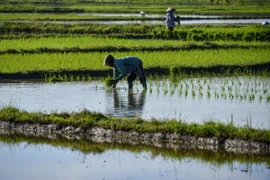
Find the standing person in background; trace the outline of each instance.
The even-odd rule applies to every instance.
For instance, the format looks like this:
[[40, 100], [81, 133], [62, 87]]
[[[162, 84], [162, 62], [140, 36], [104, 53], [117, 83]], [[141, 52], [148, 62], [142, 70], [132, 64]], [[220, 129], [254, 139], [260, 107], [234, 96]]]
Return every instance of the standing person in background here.
[[177, 24], [180, 24], [180, 18], [179, 16], [175, 17], [174, 12], [177, 10], [174, 8], [169, 7], [166, 11], [167, 15], [166, 13], [166, 19], [165, 24], [166, 22], [166, 27], [171, 31], [173, 31], [175, 26], [175, 21], [179, 23]]
[[113, 69], [113, 88], [115, 88], [117, 83], [123, 78], [127, 75], [128, 75], [128, 88], [131, 89], [132, 89], [133, 85], [133, 82], [136, 78], [138, 76], [141, 83], [145, 91], [147, 88], [147, 86], [145, 73], [143, 67], [142, 61], [138, 58], [134, 56], [128, 56], [116, 59], [111, 55], [110, 54], [106, 56], [104, 60], [104, 65], [107, 66], [112, 67]]

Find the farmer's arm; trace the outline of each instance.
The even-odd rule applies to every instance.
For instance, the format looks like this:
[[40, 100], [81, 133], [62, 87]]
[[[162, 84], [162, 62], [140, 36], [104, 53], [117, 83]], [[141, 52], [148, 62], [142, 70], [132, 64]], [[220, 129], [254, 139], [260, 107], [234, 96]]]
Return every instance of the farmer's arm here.
[[117, 63], [116, 68], [117, 68], [117, 72], [118, 70], [120, 75], [117, 75], [119, 76], [114, 79], [117, 79], [119, 81], [120, 80], [127, 75], [127, 70], [123, 63]]
[[121, 73], [115, 68], [113, 70], [113, 79], [115, 79], [120, 76]]

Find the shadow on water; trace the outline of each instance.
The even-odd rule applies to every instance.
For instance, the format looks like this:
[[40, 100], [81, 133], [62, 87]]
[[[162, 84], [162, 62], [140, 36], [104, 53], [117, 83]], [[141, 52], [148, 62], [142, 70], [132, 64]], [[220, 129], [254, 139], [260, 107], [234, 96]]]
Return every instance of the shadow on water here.
[[111, 90], [109, 90], [105, 92], [106, 97], [106, 114], [117, 117], [141, 117], [143, 114], [144, 105], [146, 100], [146, 92], [134, 92], [133, 90], [127, 91], [125, 92], [127, 93], [119, 93], [119, 90], [115, 89]]

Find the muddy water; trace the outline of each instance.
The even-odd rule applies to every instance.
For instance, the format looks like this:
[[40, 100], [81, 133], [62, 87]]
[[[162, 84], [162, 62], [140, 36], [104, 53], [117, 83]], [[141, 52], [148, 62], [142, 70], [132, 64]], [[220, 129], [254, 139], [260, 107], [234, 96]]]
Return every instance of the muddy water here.
[[8, 138], [8, 143], [4, 136], [0, 136], [0, 179], [7, 180], [14, 180], [18, 179], [25, 180], [48, 179], [60, 180], [64, 179], [69, 180], [83, 180], [87, 179], [102, 180], [117, 180], [138, 179], [143, 180], [156, 179], [154, 180], [169, 179], [175, 180], [186, 179], [194, 180], [201, 179], [209, 180], [224, 179], [231, 179], [268, 180], [270, 176], [270, 171], [269, 156], [263, 155], [254, 155], [256, 156], [241, 154], [241, 155], [209, 151], [205, 150], [187, 149], [178, 150], [160, 149], [142, 146], [118, 145], [111, 143], [94, 143], [82, 141], [37, 139], [21, 137], [17, 136]]
[[269, 78], [247, 77], [227, 78], [192, 78], [179, 80], [175, 83], [168, 80], [154, 81], [148, 81], [148, 88], [147, 92], [143, 92], [141, 85], [136, 81], [132, 92], [127, 90], [127, 84], [124, 80], [120, 82], [115, 90], [105, 87], [102, 81], [81, 82], [70, 82], [48, 83], [43, 82], [27, 83], [0, 83], [0, 108], [5, 106], [10, 105], [29, 111], [33, 111], [50, 112], [55, 111], [59, 112], [66, 111], [79, 111], [85, 108], [91, 111], [96, 111], [118, 117], [133, 117], [138, 116], [147, 119], [155, 118], [160, 120], [171, 119], [200, 123], [211, 120], [227, 123], [232, 122], [236, 125], [247, 125], [256, 128], [263, 128], [270, 129], [270, 103], [268, 98], [270, 97], [270, 83]]

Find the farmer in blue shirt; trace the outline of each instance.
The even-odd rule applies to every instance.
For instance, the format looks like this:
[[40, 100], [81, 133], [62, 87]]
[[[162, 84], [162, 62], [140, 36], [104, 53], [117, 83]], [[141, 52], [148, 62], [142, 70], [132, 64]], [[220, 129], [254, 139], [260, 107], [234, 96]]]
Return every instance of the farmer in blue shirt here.
[[113, 88], [115, 88], [117, 83], [123, 78], [127, 75], [128, 75], [127, 81], [128, 79], [128, 85], [129, 89], [132, 89], [133, 85], [133, 82], [136, 78], [138, 76], [141, 83], [144, 89], [146, 90], [147, 88], [146, 78], [145, 73], [143, 67], [142, 61], [138, 58], [134, 56], [128, 56], [120, 58], [116, 58], [116, 59], [111, 55], [110, 54], [106, 56], [104, 60], [104, 65], [107, 66], [108, 66], [113, 68]]

